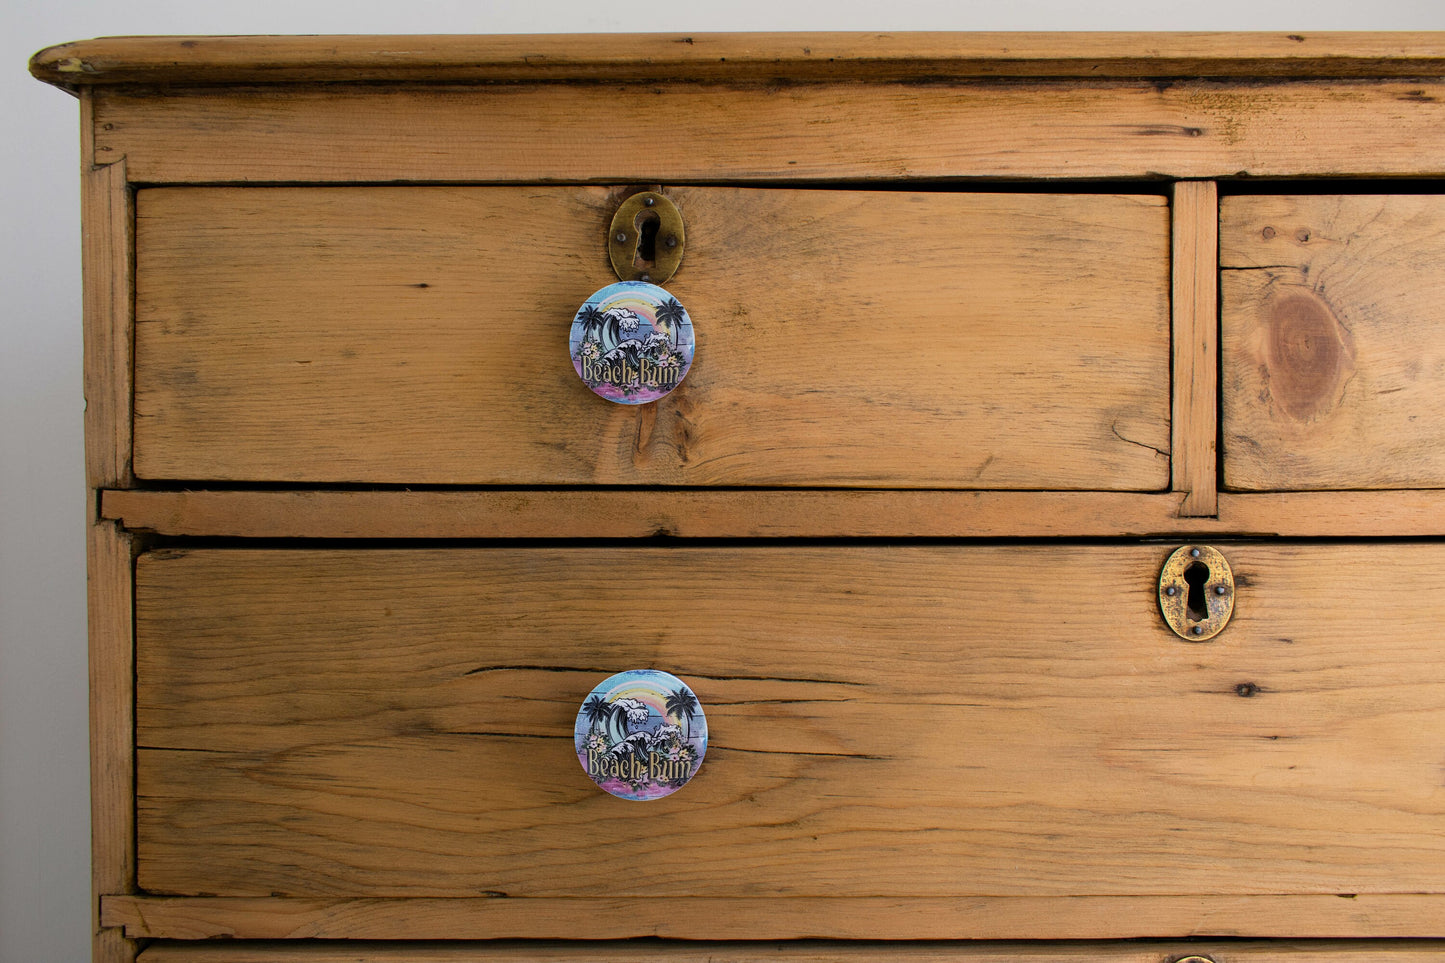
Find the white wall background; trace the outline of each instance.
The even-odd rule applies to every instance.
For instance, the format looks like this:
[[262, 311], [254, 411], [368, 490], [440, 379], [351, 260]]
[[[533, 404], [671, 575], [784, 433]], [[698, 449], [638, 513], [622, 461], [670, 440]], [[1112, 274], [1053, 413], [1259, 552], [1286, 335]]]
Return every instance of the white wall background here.
[[79, 247], [78, 112], [74, 99], [27, 77], [27, 57], [45, 45], [116, 34], [469, 33], [757, 30], [1445, 30], [1445, 0], [1221, 0], [1189, 5], [1137, 0], [1095, 5], [1074, 0], [828, 0], [820, 3], [738, 0], [664, 4], [654, 0], [532, 0], [511, 4], [471, 0], [254, 0], [214, 4], [196, 0], [66, 1], [4, 0], [0, 10], [0, 165], [5, 227], [0, 256], [0, 963], [83, 961], [89, 956], [88, 785]]

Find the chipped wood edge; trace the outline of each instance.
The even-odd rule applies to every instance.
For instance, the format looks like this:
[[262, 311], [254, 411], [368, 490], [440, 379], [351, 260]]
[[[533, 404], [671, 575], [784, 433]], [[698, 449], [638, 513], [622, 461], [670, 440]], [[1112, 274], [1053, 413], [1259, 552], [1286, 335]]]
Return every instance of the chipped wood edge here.
[[96, 963], [128, 963], [135, 958], [136, 946], [111, 924], [98, 917], [104, 898], [134, 892], [136, 888], [134, 794], [133, 643], [133, 539], [117, 525], [102, 521], [91, 525], [88, 541], [88, 612], [89, 632], [92, 885], [98, 916], [93, 936], [93, 957]]
[[124, 487], [135, 481], [131, 468], [133, 348], [132, 329], [132, 202], [124, 159], [102, 166], [95, 166], [93, 136], [93, 95], [82, 98], [82, 255], [85, 424], [87, 480], [91, 488]]
[[1079, 963], [1084, 959], [1122, 963], [1156, 963], [1201, 955], [1212, 959], [1261, 963], [1326, 960], [1349, 963], [1437, 963], [1445, 953], [1445, 944], [1417, 941], [1375, 941], [1355, 942], [1306, 940], [1286, 943], [1110, 942], [1066, 945], [1008, 942], [909, 942], [892, 944], [809, 941], [782, 944], [734, 943], [568, 943], [564, 942], [430, 943], [400, 947], [378, 942], [306, 943], [156, 943], [141, 954], [138, 963], [270, 963], [278, 958], [315, 963], [496, 963], [525, 960], [534, 963], [629, 963], [642, 958], [675, 963], [768, 963], [781, 960], [799, 963], [873, 963], [882, 959], [897, 963]]
[[1221, 494], [1217, 517], [1180, 517], [1178, 495], [1082, 492], [759, 490], [602, 490], [550, 491], [105, 491], [101, 499], [102, 516], [132, 531], [182, 537], [379, 539], [384, 538], [631, 538], [669, 536], [696, 538], [1141, 537], [1197, 534], [1302, 537], [1445, 537], [1445, 490]]
[[1217, 515], [1217, 405], [1218, 325], [1217, 315], [1218, 189], [1214, 181], [1182, 181], [1174, 184], [1172, 210], [1173, 407], [1171, 456], [1173, 490], [1183, 494], [1179, 515], [1189, 517], [1204, 517]]
[[566, 931], [572, 939], [672, 938], [698, 940], [869, 939], [1007, 939], [1027, 931], [1032, 939], [1113, 939], [1211, 937], [1333, 938], [1434, 937], [1445, 935], [1445, 894], [1379, 895], [1132, 896], [900, 898], [883, 897], [709, 898], [441, 898], [351, 899], [174, 897], [113, 897], [102, 901], [106, 925], [124, 926], [129, 937], [180, 939], [484, 939], [547, 938]]

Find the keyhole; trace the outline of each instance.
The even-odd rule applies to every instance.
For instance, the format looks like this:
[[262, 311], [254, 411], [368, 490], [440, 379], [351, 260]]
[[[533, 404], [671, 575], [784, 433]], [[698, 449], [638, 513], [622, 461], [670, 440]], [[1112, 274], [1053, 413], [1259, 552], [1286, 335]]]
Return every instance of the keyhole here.
[[1185, 569], [1183, 576], [1189, 587], [1186, 599], [1186, 614], [1189, 619], [1198, 622], [1206, 621], [1209, 617], [1205, 586], [1211, 574], [1208, 566], [1196, 560]]
[[641, 269], [651, 268], [655, 265], [656, 255], [656, 240], [660, 225], [660, 217], [656, 211], [645, 209], [639, 213], [634, 223], [639, 233], [634, 263], [635, 267]]

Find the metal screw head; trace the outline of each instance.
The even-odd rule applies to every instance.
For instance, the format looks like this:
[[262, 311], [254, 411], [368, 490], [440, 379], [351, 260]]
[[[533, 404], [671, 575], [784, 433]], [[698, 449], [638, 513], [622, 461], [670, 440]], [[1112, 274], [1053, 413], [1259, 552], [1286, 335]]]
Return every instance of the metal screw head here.
[[615, 240], [619, 243], [624, 243], [627, 239], [627, 234], [623, 232], [619, 232], [619, 233], [615, 235]]
[[1190, 553], [1191, 557], [1195, 558], [1199, 558], [1201, 555], [1201, 550], [1197, 547], [1191, 549]]
[[1223, 585], [1220, 585], [1215, 587], [1215, 594], [1221, 596], [1226, 595], [1228, 591], [1227, 587]]
[[670, 235], [664, 240], [665, 247], [671, 249], [676, 247], [678, 242], [676, 235]]
[[650, 207], [654, 206], [655, 202], [655, 198], [650, 196], [645, 198], [643, 202], [645, 206]]
[[1165, 592], [1166, 595], [1171, 597], [1177, 594], [1177, 588], [1173, 585], [1166, 587]]
[[1198, 635], [1202, 635], [1204, 631], [1203, 625], [1196, 624], [1192, 629], [1193, 634]]

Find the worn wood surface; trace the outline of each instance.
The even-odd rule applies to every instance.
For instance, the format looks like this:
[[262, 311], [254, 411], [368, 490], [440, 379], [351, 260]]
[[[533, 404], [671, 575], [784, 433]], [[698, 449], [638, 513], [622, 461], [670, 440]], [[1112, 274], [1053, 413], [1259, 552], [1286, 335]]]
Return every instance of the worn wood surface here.
[[138, 945], [136, 941], [126, 936], [122, 926], [116, 925], [96, 930], [93, 938], [91, 963], [133, 963], [137, 958]]
[[1055, 939], [1184, 938], [1194, 936], [1269, 936], [1281, 938], [1410, 937], [1445, 932], [1445, 898], [1427, 895], [1341, 896], [987, 897], [956, 899], [817, 898], [777, 899], [764, 896], [732, 899], [506, 899], [488, 898], [368, 900], [177, 898], [118, 897], [104, 901], [106, 919], [134, 936], [185, 939], [428, 939], [553, 938], [562, 931], [579, 940], [660, 936], [679, 939], [799, 939], [826, 934], [867, 940], [1018, 939], [1020, 934]]
[[1153, 196], [856, 192], [690, 188], [671, 191], [687, 221], [688, 256], [668, 289], [687, 306], [696, 328], [697, 357], [682, 387], [652, 406], [612, 405], [593, 396], [578, 379], [564, 344], [576, 306], [612, 277], [602, 241], [617, 198], [603, 188], [380, 188], [148, 189], [139, 196], [135, 463], [142, 478], [464, 484], [632, 483], [980, 488], [1161, 489], [1168, 488], [1168, 226], [1164, 198]]
[[[1445, 883], [1445, 800], [1440, 791], [1439, 728], [1445, 724], [1445, 653], [1433, 642], [1445, 611], [1438, 585], [1445, 546], [1226, 544], [1239, 589], [1233, 624], [1214, 642], [1194, 645], [1171, 636], [1157, 613], [1157, 573], [1166, 545], [323, 551], [171, 551], [141, 556], [137, 574], [137, 712], [140, 884], [147, 892], [244, 896], [742, 896], [911, 896], [1348, 893], [1438, 892]], [[571, 746], [576, 707], [601, 677], [639, 665], [665, 668], [687, 679], [706, 708], [712, 740], [701, 772], [682, 792], [640, 808], [600, 793], [583, 774]]]
[[[1057, 82], [770, 85], [508, 85], [481, 87], [334, 85], [256, 88], [97, 89], [97, 160], [127, 156], [132, 178], [140, 182], [371, 181], [407, 180], [638, 183], [668, 182], [905, 180], [951, 178], [1113, 178], [1445, 174], [1445, 85], [1437, 80], [1376, 83]], [[641, 148], [634, 132], [659, 127], [667, 134], [655, 149]]]
[[1089, 492], [852, 491], [822, 490], [605, 490], [559, 491], [104, 491], [101, 512], [129, 529], [175, 536], [274, 538], [633, 538], [659, 536], [732, 538], [1089, 537], [1140, 537], [1199, 534], [1352, 537], [1424, 537], [1445, 535], [1445, 492], [1428, 490], [1222, 494], [1216, 518], [1179, 517], [1180, 495]]
[[1445, 259], [1445, 197], [1437, 195], [1294, 195], [1229, 197], [1223, 205], [1221, 251], [1223, 306], [1223, 400], [1224, 475], [1227, 486], [1243, 490], [1445, 488]]
[[[132, 604], [132, 538], [112, 522], [100, 521], [90, 527], [88, 541], [88, 608], [89, 636], [92, 894], [97, 915], [102, 896], [135, 892], [134, 768]], [[94, 963], [126, 963], [134, 958], [135, 946], [98, 918], [94, 919], [93, 954]]]
[[1212, 516], [1218, 511], [1216, 463], [1218, 338], [1217, 285], [1218, 187], [1211, 181], [1188, 181], [1175, 184], [1172, 199], [1172, 297], [1174, 365], [1173, 369], [1172, 488], [1185, 494], [1179, 513], [1186, 516]]
[[1419, 31], [1407, 33], [1063, 33], [1037, 32], [604, 34], [600, 35], [211, 37], [114, 37], [65, 44], [39, 51], [31, 60], [30, 71], [41, 80], [67, 87], [122, 83], [146, 84], [412, 80], [428, 81], [623, 80], [734, 79], [803, 81], [840, 78], [877, 80], [1000, 77], [1420, 77], [1445, 75], [1445, 34]]
[[92, 488], [124, 486], [131, 482], [131, 390], [132, 358], [131, 327], [132, 281], [130, 268], [132, 215], [124, 162], [82, 170], [82, 244], [85, 424], [87, 479]]
[[1185, 942], [1163, 943], [1111, 942], [1064, 945], [1030, 943], [910, 942], [900, 944], [821, 942], [668, 943], [659, 941], [577, 943], [421, 943], [402, 948], [386, 943], [198, 943], [154, 944], [141, 955], [140, 963], [330, 963], [486, 963], [524, 960], [539, 963], [635, 963], [640, 959], [685, 963], [873, 963], [881, 959], [903, 963], [1168, 963], [1201, 954], [1218, 963], [1439, 963], [1445, 944], [1416, 941], [1376, 941], [1346, 942], [1313, 940], [1298, 942]]

